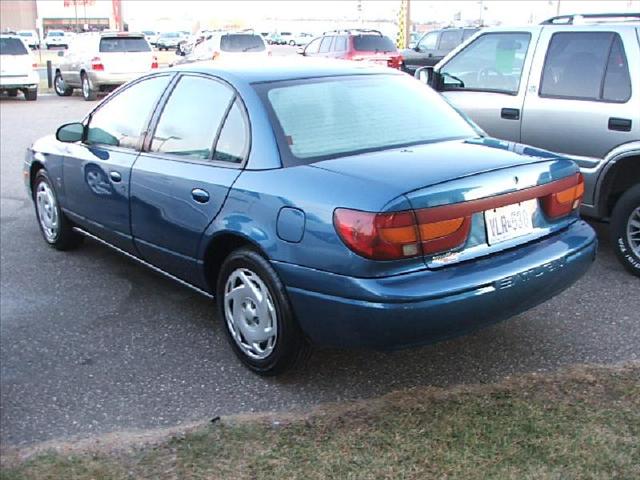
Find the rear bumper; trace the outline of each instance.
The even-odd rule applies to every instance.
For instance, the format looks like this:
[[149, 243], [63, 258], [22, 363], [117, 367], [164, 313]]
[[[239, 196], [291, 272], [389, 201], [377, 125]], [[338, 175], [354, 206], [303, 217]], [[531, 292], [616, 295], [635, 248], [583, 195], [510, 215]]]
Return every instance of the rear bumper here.
[[135, 79], [147, 72], [121, 73], [112, 73], [101, 71], [89, 71], [88, 76], [91, 83], [94, 88], [104, 85], [118, 86]]
[[38, 73], [33, 71], [26, 75], [14, 76], [15, 75], [8, 76], [6, 75], [0, 76], [0, 89], [25, 88], [34, 89], [38, 86], [40, 79]]
[[436, 270], [428, 270], [385, 278], [363, 279], [332, 274], [289, 264], [273, 262], [285, 285], [300, 326], [314, 344], [347, 347], [393, 348], [428, 343], [459, 335], [513, 316], [547, 300], [569, 287], [585, 273], [595, 257], [597, 240], [593, 229], [583, 221], [577, 221], [565, 230], [545, 239], [484, 258]]

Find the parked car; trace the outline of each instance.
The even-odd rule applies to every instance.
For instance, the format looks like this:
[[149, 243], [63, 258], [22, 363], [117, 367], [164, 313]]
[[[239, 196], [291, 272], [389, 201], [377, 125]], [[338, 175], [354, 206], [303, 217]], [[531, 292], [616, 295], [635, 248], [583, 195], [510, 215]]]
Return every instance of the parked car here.
[[66, 49], [70, 45], [71, 39], [75, 36], [71, 32], [67, 32], [60, 30], [49, 30], [46, 35], [44, 40], [45, 48], [50, 49], [53, 47], [62, 47]]
[[401, 68], [402, 58], [392, 40], [377, 30], [357, 30], [342, 30], [331, 32], [326, 32], [321, 36], [311, 41], [300, 53], [308, 57], [320, 57], [368, 62], [380, 65], [386, 65], [392, 68]]
[[292, 45], [295, 43], [294, 36], [292, 32], [280, 32], [280, 40], [281, 40], [280, 44], [285, 45]]
[[582, 208], [582, 215], [609, 222], [613, 246], [621, 262], [634, 274], [640, 276], [640, 15], [633, 15], [617, 23], [607, 15], [584, 15], [581, 24], [574, 24], [572, 16], [556, 17], [540, 25], [520, 28], [503, 27], [488, 29], [453, 52], [438, 65], [432, 78], [432, 85], [492, 136], [555, 151], [576, 160], [585, 178], [585, 192]]
[[267, 43], [270, 45], [282, 45], [285, 43], [284, 42], [280, 34], [276, 32], [272, 32], [267, 38]]
[[21, 37], [17, 35], [6, 35], [2, 34], [0, 37], [0, 92], [6, 92], [9, 96], [16, 97], [19, 90], [23, 93], [27, 101], [35, 101], [37, 97], [39, 81], [39, 76], [36, 69], [37, 65], [35, 61]]
[[158, 68], [158, 61], [143, 34], [124, 32], [113, 32], [109, 33], [86, 33], [78, 35], [67, 52], [60, 59], [55, 68], [54, 77], [54, 90], [58, 96], [70, 96], [75, 88], [80, 88], [85, 100], [95, 100], [99, 92], [108, 92], [125, 83], [152, 69]]
[[159, 35], [159, 33], [155, 31], [149, 30], [143, 30], [142, 33], [147, 41], [150, 45], [155, 46], [155, 44]]
[[40, 49], [40, 43], [38, 33], [34, 30], [20, 30], [16, 33], [26, 42], [29, 48], [34, 49]]
[[313, 35], [309, 33], [305, 33], [301, 32], [301, 33], [296, 34], [288, 41], [289, 45], [294, 46], [303, 46], [309, 43], [314, 37]]
[[417, 42], [415, 46], [402, 50], [401, 53], [403, 57], [403, 70], [410, 74], [414, 74], [416, 69], [425, 66], [434, 66], [450, 52], [459, 45], [475, 34], [480, 29], [476, 28], [446, 28], [439, 30], [435, 30], [424, 34]]
[[234, 352], [251, 370], [264, 375], [278, 374], [296, 363], [312, 344], [384, 348], [414, 345], [458, 335], [517, 314], [556, 295], [577, 280], [591, 265], [597, 248], [593, 228], [579, 219], [577, 210], [584, 183], [574, 162], [545, 151], [487, 137], [437, 94], [399, 71], [351, 62], [297, 62], [282, 58], [265, 62], [204, 63], [151, 73], [114, 92], [81, 122], [67, 124], [31, 145], [24, 168], [26, 186], [35, 203], [37, 221], [47, 245], [60, 250], [76, 247], [84, 236], [93, 238], [217, 300], [217, 311]]
[[179, 32], [165, 32], [161, 33], [156, 41], [156, 47], [160, 50], [165, 50], [176, 49], [179, 43], [184, 40], [183, 34]]
[[252, 33], [241, 33], [214, 33], [207, 39], [195, 46], [190, 53], [177, 61], [175, 65], [207, 60], [218, 60], [234, 58], [236, 59], [255, 60], [270, 55], [270, 51], [261, 35]]

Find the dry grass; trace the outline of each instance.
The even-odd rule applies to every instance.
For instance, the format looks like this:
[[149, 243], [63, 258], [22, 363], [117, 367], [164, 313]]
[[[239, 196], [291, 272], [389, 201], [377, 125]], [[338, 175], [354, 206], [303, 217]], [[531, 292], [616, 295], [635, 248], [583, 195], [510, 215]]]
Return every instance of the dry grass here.
[[227, 418], [221, 423], [205, 426], [149, 444], [120, 448], [79, 449], [41, 454], [4, 468], [0, 474], [2, 480], [30, 479], [272, 479], [423, 479], [428, 478], [473, 479], [640, 478], [640, 364], [617, 367], [584, 367], [553, 375], [525, 375], [496, 384], [448, 388], [419, 388], [393, 393], [376, 400], [323, 407], [307, 415], [266, 415], [257, 417]]

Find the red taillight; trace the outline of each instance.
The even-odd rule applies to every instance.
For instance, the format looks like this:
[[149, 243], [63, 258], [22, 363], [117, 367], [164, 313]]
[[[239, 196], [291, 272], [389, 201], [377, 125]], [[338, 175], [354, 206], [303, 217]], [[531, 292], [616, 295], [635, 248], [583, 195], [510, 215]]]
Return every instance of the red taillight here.
[[154, 56], [152, 57], [152, 61], [151, 68], [153, 69], [157, 69], [158, 67], [158, 61], [156, 56]]
[[413, 211], [406, 211], [390, 213], [373, 213], [339, 208], [334, 211], [334, 226], [345, 244], [355, 252], [364, 257], [377, 260], [389, 260], [419, 256], [418, 234], [415, 217]]
[[575, 175], [575, 184], [558, 192], [555, 192], [541, 198], [542, 207], [546, 215], [552, 219], [556, 219], [567, 215], [579, 207], [584, 193], [584, 179], [581, 173]]
[[33, 63], [32, 65], [32, 69], [33, 67], [34, 69], [38, 67], [38, 64], [37, 63]]
[[93, 57], [91, 61], [91, 69], [95, 71], [104, 71], [104, 67], [101, 61], [100, 57]]

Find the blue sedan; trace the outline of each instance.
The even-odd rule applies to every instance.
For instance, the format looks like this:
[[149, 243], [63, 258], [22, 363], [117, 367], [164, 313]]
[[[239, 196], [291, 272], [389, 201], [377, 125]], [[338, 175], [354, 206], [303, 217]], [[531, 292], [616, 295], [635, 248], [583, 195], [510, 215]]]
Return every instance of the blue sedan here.
[[192, 64], [149, 74], [116, 90], [79, 122], [61, 126], [56, 134], [36, 141], [28, 151], [23, 173], [44, 239], [50, 246], [63, 251], [77, 246], [88, 236], [206, 295], [214, 297], [232, 349], [250, 369], [265, 376], [283, 372], [305, 356], [311, 345], [378, 348], [396, 348], [441, 340], [513, 316], [553, 297], [581, 277], [595, 258], [596, 240], [593, 230], [577, 216], [584, 187], [575, 163], [549, 152], [490, 138], [428, 87], [398, 71], [360, 64], [272, 59], [258, 66], [217, 63]]

